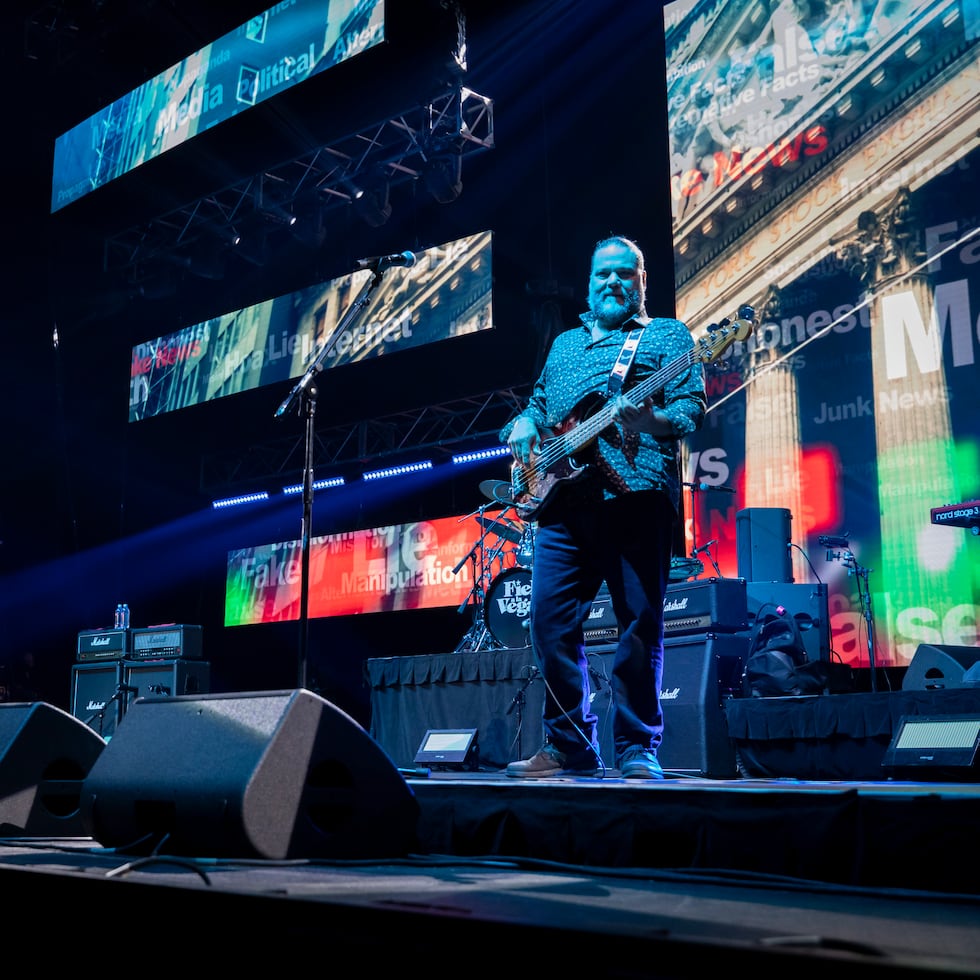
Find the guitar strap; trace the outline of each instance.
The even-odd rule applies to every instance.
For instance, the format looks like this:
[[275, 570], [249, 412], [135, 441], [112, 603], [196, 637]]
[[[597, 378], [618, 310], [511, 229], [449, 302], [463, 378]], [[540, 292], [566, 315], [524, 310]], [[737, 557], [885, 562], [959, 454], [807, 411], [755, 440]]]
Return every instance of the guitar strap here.
[[607, 398], [611, 400], [621, 392], [627, 375], [632, 364], [644, 328], [641, 326], [633, 328], [626, 337], [616, 362], [610, 374], [607, 387]]

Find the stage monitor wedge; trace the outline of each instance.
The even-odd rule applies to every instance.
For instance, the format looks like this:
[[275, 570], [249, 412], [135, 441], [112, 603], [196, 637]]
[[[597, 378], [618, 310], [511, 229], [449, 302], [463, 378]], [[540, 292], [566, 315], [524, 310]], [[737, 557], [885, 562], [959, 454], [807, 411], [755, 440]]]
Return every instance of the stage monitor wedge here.
[[353, 718], [311, 691], [301, 690], [136, 699], [83, 785], [80, 810], [87, 832], [103, 845], [124, 849], [155, 849], [162, 854], [240, 858], [372, 858], [402, 856], [414, 848], [419, 807], [413, 793], [382, 749]]
[[977, 781], [978, 771], [976, 767], [977, 756], [980, 745], [980, 715], [964, 715], [951, 714], [938, 716], [902, 716], [883, 758], [882, 765], [885, 774], [895, 779], [918, 781], [945, 781], [954, 782]]
[[906, 691], [928, 691], [980, 687], [980, 647], [970, 646], [923, 644], [918, 645], [903, 678], [902, 689]]
[[86, 836], [79, 809], [84, 780], [106, 747], [106, 742], [88, 726], [63, 710], [44, 702], [20, 703], [0, 703], [0, 836], [73, 837]]

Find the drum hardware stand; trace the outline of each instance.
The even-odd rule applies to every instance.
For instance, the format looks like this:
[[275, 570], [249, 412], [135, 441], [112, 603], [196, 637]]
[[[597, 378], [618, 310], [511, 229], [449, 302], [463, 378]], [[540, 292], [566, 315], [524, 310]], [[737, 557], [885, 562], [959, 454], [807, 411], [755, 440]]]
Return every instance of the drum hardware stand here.
[[536, 666], [531, 665], [527, 668], [528, 672], [523, 684], [517, 692], [506, 712], [507, 716], [517, 709], [516, 736], [516, 759], [523, 759], [522, 738], [524, 711], [526, 703], [526, 692], [528, 688], [538, 675], [539, 671]]
[[[469, 629], [455, 649], [454, 653], [477, 652], [483, 649], [495, 649], [499, 648], [486, 623], [484, 613], [486, 592], [484, 586], [484, 581], [488, 576], [488, 561], [485, 548], [485, 541], [488, 530], [484, 529], [467, 554], [463, 556], [452, 570], [453, 575], [457, 575], [467, 561], [472, 561], [473, 586], [457, 610], [461, 615], [473, 599], [473, 621]], [[482, 515], [488, 505], [483, 505], [476, 511], [460, 520], [465, 520], [476, 514]], [[492, 555], [489, 561], [495, 560]]]
[[844, 547], [842, 552], [827, 551], [826, 560], [840, 560], [848, 571], [848, 576], [854, 575], [858, 582], [858, 594], [864, 618], [866, 622], [868, 654], [870, 674], [870, 683], [872, 694], [877, 692], [875, 649], [875, 634], [872, 610], [872, 599], [868, 580], [871, 569], [866, 568], [859, 565], [854, 554], [849, 548], [847, 537], [833, 537], [821, 536], [820, 543], [834, 547]]
[[697, 556], [702, 553], [706, 554], [714, 569], [718, 578], [724, 578], [717, 563], [710, 550], [712, 546], [718, 543], [717, 539], [713, 539], [704, 545], [693, 549], [692, 552], [692, 560], [697, 560]]

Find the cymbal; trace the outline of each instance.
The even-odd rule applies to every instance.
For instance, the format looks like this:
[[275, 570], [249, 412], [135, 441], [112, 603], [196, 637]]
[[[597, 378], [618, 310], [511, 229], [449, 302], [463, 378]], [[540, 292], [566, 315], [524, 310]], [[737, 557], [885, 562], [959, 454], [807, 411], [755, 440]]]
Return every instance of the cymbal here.
[[521, 543], [523, 536], [521, 531], [512, 522], [498, 519], [477, 516], [477, 521], [486, 529], [507, 541], [514, 544]]
[[494, 501], [513, 505], [515, 502], [511, 495], [511, 485], [508, 481], [484, 480], [479, 485], [480, 491], [489, 499]]

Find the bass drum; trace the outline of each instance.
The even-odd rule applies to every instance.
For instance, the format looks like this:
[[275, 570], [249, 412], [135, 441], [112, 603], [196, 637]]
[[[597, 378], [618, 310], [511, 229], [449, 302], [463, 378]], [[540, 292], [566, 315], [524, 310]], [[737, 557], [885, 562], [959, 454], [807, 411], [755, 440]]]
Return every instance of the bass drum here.
[[531, 570], [515, 566], [504, 570], [494, 578], [486, 594], [485, 609], [486, 627], [497, 642], [507, 649], [522, 649], [530, 646], [529, 628], [531, 587]]

